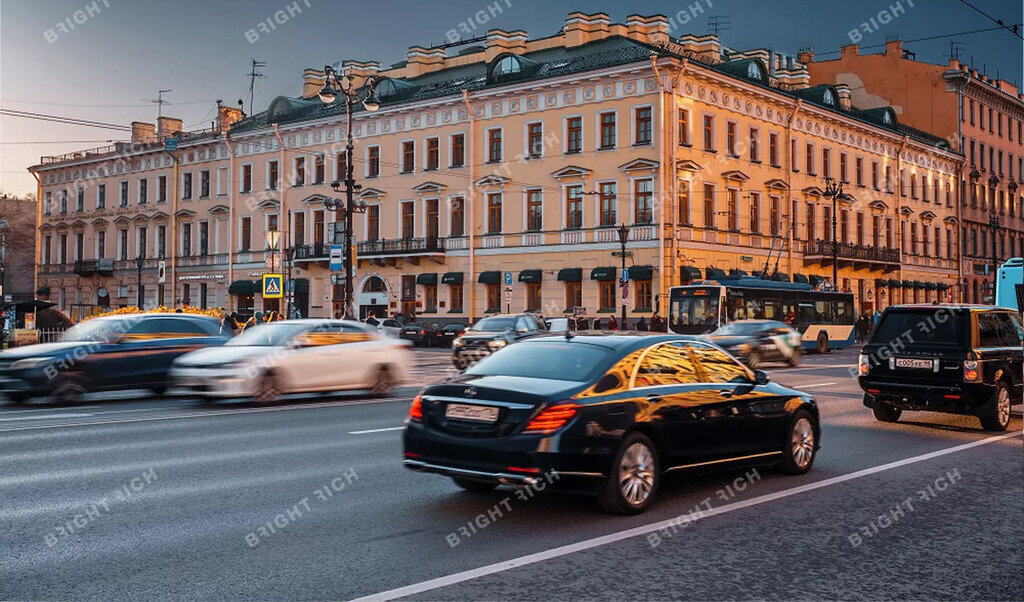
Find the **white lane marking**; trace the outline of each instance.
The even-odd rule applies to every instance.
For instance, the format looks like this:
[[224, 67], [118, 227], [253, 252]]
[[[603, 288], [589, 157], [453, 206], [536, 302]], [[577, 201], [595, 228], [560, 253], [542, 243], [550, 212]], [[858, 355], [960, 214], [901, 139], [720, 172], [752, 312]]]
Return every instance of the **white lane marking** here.
[[56, 414], [51, 414], [27, 416], [8, 418], [0, 418], [0, 422], [18, 421], [47, 419], [84, 417], [93, 416], [91, 413], [58, 413]]
[[[14, 414], [32, 413], [37, 414], [41, 412], [53, 411], [56, 408], [50, 407], [38, 407], [40, 408], [16, 410], [10, 410], [0, 409], [0, 416], [4, 416]], [[100, 408], [100, 405], [87, 405], [85, 406], [75, 406], [74, 410], [82, 410], [87, 409]], [[0, 406], [1, 409], [5, 406]]]
[[[673, 518], [566, 545], [469, 570], [374, 594], [358, 599], [352, 602], [393, 600], [399, 598], [417, 595], [440, 588], [548, 560], [654, 532], [678, 524], [679, 518]], [[689, 520], [699, 520], [807, 492], [885, 471], [1013, 437], [1020, 437], [1022, 433], [1014, 432], [979, 440], [838, 476], [714, 508], [703, 513], [700, 518]]]
[[374, 400], [337, 402], [318, 404], [308, 404], [293, 406], [269, 408], [253, 408], [234, 410], [212, 411], [196, 413], [133, 419], [96, 421], [77, 423], [34, 426], [0, 429], [0, 433], [19, 431], [101, 425], [130, 423], [192, 418], [212, 417], [228, 415], [295, 410], [312, 409], [393, 402], [398, 401], [406, 402], [410, 398], [383, 398]]
[[767, 371], [770, 374], [789, 372], [817, 370], [829, 369], [846, 368], [857, 367], [858, 364], [839, 364], [835, 365], [809, 366], [795, 368], [775, 369]]
[[832, 382], [825, 382], [827, 383], [804, 384], [798, 385], [794, 385], [794, 387], [805, 388], [821, 387], [825, 386], [834, 385], [838, 383]]
[[393, 427], [373, 429], [356, 431], [350, 431], [348, 434], [356, 435], [385, 432], [402, 430], [406, 427], [403, 426], [399, 427]]

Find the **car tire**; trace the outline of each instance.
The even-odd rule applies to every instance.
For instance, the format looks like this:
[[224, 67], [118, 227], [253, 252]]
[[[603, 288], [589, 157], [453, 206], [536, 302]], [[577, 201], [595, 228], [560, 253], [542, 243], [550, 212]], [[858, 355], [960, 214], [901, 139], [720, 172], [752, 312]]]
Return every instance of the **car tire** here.
[[29, 399], [28, 395], [21, 394], [7, 393], [6, 397], [10, 404], [18, 405], [23, 404]]
[[376, 397], [383, 397], [387, 395], [394, 386], [394, 382], [390, 371], [387, 366], [382, 366], [375, 372], [374, 380], [371, 389], [371, 393]]
[[468, 362], [460, 359], [453, 359], [453, 364], [455, 368], [461, 371], [467, 368]]
[[1010, 389], [1006, 382], [1000, 381], [996, 383], [996, 389], [989, 404], [993, 413], [988, 416], [979, 417], [982, 428], [988, 431], [994, 431], [998, 432], [1006, 430], [1010, 421], [1010, 412], [1011, 402]]
[[895, 407], [890, 404], [878, 402], [872, 409], [873, 414], [877, 421], [892, 423], [898, 421], [902, 413], [901, 409]]
[[255, 403], [261, 405], [269, 405], [279, 402], [281, 395], [281, 390], [276, 376], [271, 372], [266, 372], [260, 379], [252, 398]]
[[827, 333], [823, 332], [818, 334], [816, 345], [816, 349], [819, 354], [824, 354], [829, 353], [829, 338]]
[[798, 347], [793, 349], [793, 353], [788, 360], [789, 366], [793, 367], [797, 367], [800, 363], [802, 354], [802, 350]]
[[60, 404], [75, 404], [81, 402], [83, 396], [88, 390], [88, 384], [83, 376], [75, 374], [66, 374], [59, 376], [54, 386], [50, 397], [53, 402]]
[[782, 451], [783, 457], [779, 467], [784, 474], [795, 475], [805, 474], [812, 467], [816, 454], [818, 430], [813, 417], [808, 411], [801, 409], [795, 411], [791, 419]]
[[604, 490], [597, 497], [598, 504], [605, 512], [623, 515], [634, 515], [643, 512], [650, 504], [656, 495], [660, 481], [660, 462], [656, 447], [645, 434], [634, 432], [627, 435], [621, 444], [610, 467], [609, 474]]
[[748, 356], [747, 365], [750, 369], [755, 370], [760, 367], [761, 363], [760, 353], [757, 351], [751, 351]]
[[168, 384], [158, 385], [159, 386], [150, 387], [150, 390], [155, 397], [160, 397], [164, 396], [168, 389]]
[[459, 478], [457, 477], [451, 477], [453, 482], [459, 487], [467, 492], [482, 493], [491, 491], [497, 487], [497, 483], [492, 483]]

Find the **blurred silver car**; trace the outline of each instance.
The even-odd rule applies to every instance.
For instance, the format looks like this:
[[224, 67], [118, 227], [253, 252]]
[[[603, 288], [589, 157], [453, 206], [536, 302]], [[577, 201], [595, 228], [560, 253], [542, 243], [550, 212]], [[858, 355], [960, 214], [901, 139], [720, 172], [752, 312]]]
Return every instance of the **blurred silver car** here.
[[752, 369], [757, 369], [764, 361], [783, 361], [794, 367], [799, 364], [802, 353], [801, 333], [783, 322], [771, 320], [738, 320], [722, 326], [705, 337], [724, 349]]

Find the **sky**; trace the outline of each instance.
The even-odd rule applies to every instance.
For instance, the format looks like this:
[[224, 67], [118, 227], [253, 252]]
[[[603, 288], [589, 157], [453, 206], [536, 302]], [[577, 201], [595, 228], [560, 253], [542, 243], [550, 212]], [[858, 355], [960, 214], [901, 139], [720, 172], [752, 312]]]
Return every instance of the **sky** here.
[[[126, 125], [133, 121], [156, 122], [156, 91], [169, 88], [162, 114], [183, 119], [186, 130], [210, 126], [217, 98], [234, 107], [243, 98], [248, 113], [250, 59], [267, 62], [255, 87], [255, 113], [265, 109], [274, 96], [300, 94], [303, 70], [347, 59], [379, 60], [384, 66], [404, 59], [408, 46], [444, 43], [448, 31], [477, 28], [473, 35], [484, 35], [489, 28], [524, 29], [534, 38], [556, 34], [570, 11], [605, 12], [618, 23], [629, 14], [663, 14], [680, 23], [670, 35], [708, 33], [709, 17], [720, 17], [722, 42], [733, 49], [768, 48], [794, 56], [800, 48], [811, 47], [818, 58], [836, 58], [839, 48], [858, 36], [864, 52], [879, 52], [887, 37], [900, 35], [918, 59], [942, 64], [948, 61], [951, 40], [957, 42], [961, 61], [1020, 85], [1022, 78], [1022, 41], [1007, 30], [966, 33], [998, 25], [961, 0], [633, 0], [628, 2], [597, 0], [372, 0], [0, 0], [0, 108]], [[1, 115], [0, 120], [0, 191], [22, 195], [35, 191], [35, 181], [26, 169], [41, 157], [101, 146], [128, 137], [125, 131], [56, 123]], [[975, 7], [1007, 24], [1024, 23], [1022, 0], [969, 0]], [[879, 13], [889, 13], [898, 3], [903, 10], [894, 18], [879, 18]], [[488, 21], [482, 25], [473, 17], [483, 10]], [[931, 40], [909, 41], [952, 33], [959, 35]]]

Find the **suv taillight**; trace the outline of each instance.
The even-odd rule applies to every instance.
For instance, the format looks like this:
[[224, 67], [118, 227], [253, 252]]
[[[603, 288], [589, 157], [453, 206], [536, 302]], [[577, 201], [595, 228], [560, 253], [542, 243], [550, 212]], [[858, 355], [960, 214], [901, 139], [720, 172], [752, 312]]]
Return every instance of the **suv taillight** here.
[[412, 422], [422, 422], [422, 394], [418, 394], [413, 400], [409, 410], [408, 419]]
[[570, 421], [575, 415], [581, 406], [570, 402], [563, 402], [551, 406], [543, 410], [532, 419], [524, 428], [524, 432], [552, 432], [562, 427]]
[[976, 382], [981, 380], [979, 365], [977, 358], [977, 354], [971, 349], [963, 362], [964, 376], [964, 380], [968, 382]]
[[858, 371], [859, 371], [859, 375], [864, 376], [868, 375], [870, 367], [869, 362], [869, 356], [860, 353], [858, 362], [859, 366]]

